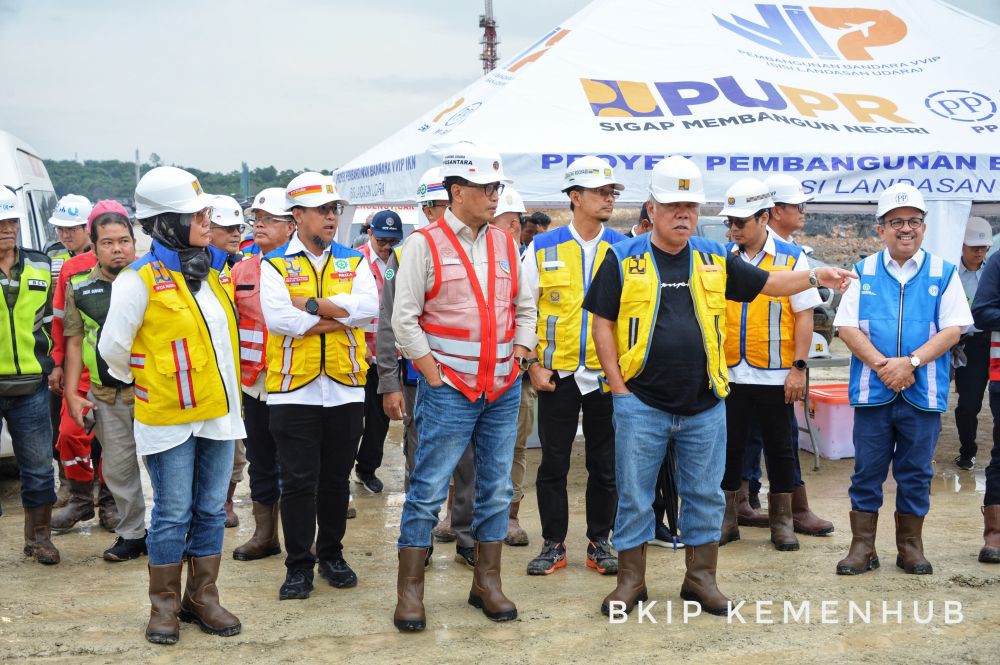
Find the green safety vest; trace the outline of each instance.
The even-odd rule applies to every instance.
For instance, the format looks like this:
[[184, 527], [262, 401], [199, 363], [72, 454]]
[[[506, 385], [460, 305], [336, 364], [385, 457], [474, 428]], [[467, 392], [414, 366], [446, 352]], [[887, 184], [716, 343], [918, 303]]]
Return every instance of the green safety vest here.
[[83, 361], [89, 371], [91, 383], [110, 388], [120, 388], [130, 385], [117, 379], [110, 375], [107, 364], [97, 351], [101, 333], [109, 310], [112, 287], [112, 283], [92, 276], [90, 271], [85, 271], [70, 278], [74, 301], [84, 323], [84, 334], [82, 346]]
[[47, 248], [45, 253], [49, 258], [51, 262], [51, 271], [53, 283], [57, 281], [63, 264], [75, 255], [65, 248], [62, 244], [57, 242], [52, 244]]
[[52, 283], [49, 258], [39, 252], [18, 247], [18, 258], [20, 269], [18, 293], [13, 309], [9, 308], [5, 298], [0, 298], [0, 376], [27, 376], [49, 374], [55, 366], [50, 356], [52, 344], [47, 327], [49, 323], [45, 319]]

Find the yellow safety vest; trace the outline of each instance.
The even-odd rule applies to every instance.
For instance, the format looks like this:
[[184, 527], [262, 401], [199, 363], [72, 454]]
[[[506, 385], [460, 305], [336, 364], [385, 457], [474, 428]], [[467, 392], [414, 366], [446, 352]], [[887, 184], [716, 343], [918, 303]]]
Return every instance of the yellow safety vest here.
[[212, 419], [242, 408], [240, 403], [230, 405], [212, 341], [213, 334], [229, 334], [234, 368], [239, 372], [239, 344], [232, 286], [225, 252], [209, 247], [213, 262], [205, 282], [215, 295], [226, 315], [229, 330], [210, 332], [200, 307], [187, 285], [176, 253], [154, 242], [152, 250], [129, 267], [137, 272], [147, 288], [149, 298], [143, 321], [134, 339], [130, 357], [130, 365], [135, 381], [135, 418], [146, 425], [172, 425]]
[[[363, 326], [320, 335], [307, 335], [300, 338], [269, 333], [266, 350], [267, 366], [266, 387], [269, 393], [287, 393], [305, 386], [323, 374], [335, 381], [350, 386], [364, 386], [369, 365], [366, 361], [366, 346]], [[338, 294], [351, 292], [357, 269], [365, 257], [358, 251], [333, 243], [326, 261], [318, 275], [312, 261], [303, 253], [286, 255], [287, 244], [268, 254], [264, 261], [279, 272], [291, 297], [326, 298]]]
[[[752, 367], [760, 369], [789, 369], [794, 361], [794, 334], [795, 316], [788, 296], [774, 297], [760, 294], [753, 301], [746, 303], [728, 302], [727, 307], [727, 334], [725, 353], [729, 367], [734, 367], [744, 360]], [[775, 238], [776, 255], [766, 254], [757, 267], [770, 272], [792, 271], [801, 253], [800, 248]]]
[[[619, 358], [619, 367], [626, 382], [641, 373], [648, 360], [649, 346], [654, 330], [660, 302], [661, 281], [650, 243], [650, 234], [643, 234], [611, 248], [619, 262], [622, 285], [622, 291], [619, 315], [615, 323], [615, 335]], [[723, 245], [698, 237], [689, 239], [691, 268], [688, 282], [695, 313], [702, 335], [707, 361], [707, 375], [710, 389], [721, 399], [729, 394], [728, 375], [723, 351], [726, 337], [726, 254]]]
[[585, 274], [583, 249], [567, 226], [537, 236], [534, 240], [534, 252], [539, 278], [539, 290], [537, 328], [538, 344], [537, 353], [542, 365], [551, 370], [575, 371], [582, 365], [593, 370], [601, 370], [592, 335], [592, 317], [582, 306], [587, 290], [611, 245], [627, 239], [613, 229], [605, 229], [599, 242], [592, 270]]

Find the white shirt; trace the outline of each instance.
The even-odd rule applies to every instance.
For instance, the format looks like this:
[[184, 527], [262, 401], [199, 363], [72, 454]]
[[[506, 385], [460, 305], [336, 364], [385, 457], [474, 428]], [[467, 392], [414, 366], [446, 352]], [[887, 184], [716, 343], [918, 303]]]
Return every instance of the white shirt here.
[[[300, 338], [321, 320], [321, 316], [309, 314], [294, 307], [288, 290], [279, 272], [271, 265], [261, 264], [261, 303], [266, 325], [270, 334], [282, 335]], [[269, 405], [282, 404], [313, 405], [328, 407], [364, 401], [364, 387], [346, 386], [333, 380], [321, 373], [314, 381], [294, 391], [285, 393], [269, 393], [266, 398]], [[350, 293], [336, 294], [327, 299], [347, 312], [347, 316], [336, 320], [348, 327], [362, 327], [378, 314], [378, 296], [377, 287], [367, 261], [362, 258], [358, 265]], [[330, 247], [325, 248], [320, 255], [313, 255], [303, 244], [296, 233], [289, 242], [286, 254], [304, 252], [319, 273], [330, 256]]]
[[[173, 425], [150, 425], [134, 420], [134, 431], [137, 456], [150, 455], [165, 451], [184, 443], [192, 436], [221, 441], [241, 439], [246, 437], [241, 410], [240, 386], [230, 335], [221, 333], [228, 330], [228, 321], [224, 308], [229, 304], [221, 304], [208, 284], [204, 283], [194, 297], [200, 308], [210, 335], [229, 404], [229, 413], [213, 419]], [[110, 375], [130, 384], [133, 380], [129, 359], [136, 334], [143, 322], [148, 303], [148, 289], [136, 271], [126, 269], [114, 280], [107, 319], [102, 331], [98, 349], [108, 366]]]
[[[604, 230], [603, 223], [597, 236], [585, 242], [571, 222], [568, 227], [571, 235], [581, 247], [584, 259], [583, 275], [592, 275], [594, 262]], [[537, 303], [539, 296], [539, 274], [534, 243], [532, 242], [522, 256], [521, 262], [526, 282], [529, 286], [533, 300]], [[575, 371], [559, 370], [558, 375], [561, 379], [573, 374], [581, 394], [587, 394], [599, 389], [599, 382], [600, 370], [592, 370], [581, 364]]]
[[[738, 365], [729, 369], [729, 377], [731, 382], [741, 384], [766, 385], [783, 385], [790, 370], [786, 369], [774, 370], [761, 369], [750, 366], [746, 361], [741, 359]], [[822, 300], [816, 288], [810, 288], [789, 297], [792, 310], [796, 313], [812, 309], [822, 304]], [[739, 256], [745, 261], [757, 267], [765, 255], [775, 256], [776, 249], [775, 239], [778, 235], [768, 228], [764, 246], [758, 254], [752, 257], [734, 247], [733, 252], [739, 252]], [[803, 251], [796, 262], [793, 271], [807, 271], [811, 268], [807, 257]]]
[[[953, 275], [942, 296], [939, 312], [939, 325], [941, 329], [957, 326], [963, 327], [973, 324], [971, 312], [957, 270]], [[859, 327], [859, 318], [860, 280], [852, 280], [842, 298], [834, 322], [835, 327]], [[883, 252], [883, 262], [888, 272], [903, 285], [918, 273], [927, 254], [921, 249], [901, 266], [891, 258], [888, 251]]]

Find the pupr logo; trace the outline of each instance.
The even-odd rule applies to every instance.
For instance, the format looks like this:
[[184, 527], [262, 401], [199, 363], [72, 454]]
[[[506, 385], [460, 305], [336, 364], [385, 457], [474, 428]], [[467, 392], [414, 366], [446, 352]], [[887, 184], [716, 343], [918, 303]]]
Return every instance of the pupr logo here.
[[[719, 25], [736, 34], [757, 44], [787, 56], [796, 58], [858, 61], [874, 59], [869, 49], [899, 43], [907, 35], [907, 23], [888, 10], [857, 7], [806, 7], [795, 5], [755, 4], [761, 23], [734, 14], [728, 19], [712, 14]], [[836, 39], [833, 46], [829, 40]]]

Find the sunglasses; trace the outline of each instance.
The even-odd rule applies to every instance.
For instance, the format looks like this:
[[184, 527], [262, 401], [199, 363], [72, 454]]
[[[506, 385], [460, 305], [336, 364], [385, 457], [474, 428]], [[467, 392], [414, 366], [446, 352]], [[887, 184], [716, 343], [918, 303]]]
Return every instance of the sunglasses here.
[[797, 209], [800, 213], [804, 213], [806, 209], [806, 204], [804, 203], [797, 204], [783, 203], [779, 202], [774, 205], [778, 206]]
[[339, 216], [343, 213], [344, 208], [344, 204], [339, 202], [332, 202], [313, 208], [324, 217], [332, 213], [333, 213]]
[[210, 228], [213, 230], [223, 230], [229, 233], [237, 232], [241, 234], [245, 231], [245, 225], [243, 224], [225, 226], [212, 223]]
[[502, 194], [505, 188], [505, 183], [496, 183], [478, 184], [469, 182], [464, 186], [481, 189], [487, 197], [491, 197], [495, 194], [497, 195]]
[[728, 228], [743, 229], [748, 223], [758, 218], [752, 216], [745, 218], [727, 217], [722, 223]]
[[390, 246], [394, 246], [398, 245], [401, 241], [401, 239], [395, 238], [382, 238], [374, 237], [373, 240], [378, 244], [382, 246], [388, 245]]

